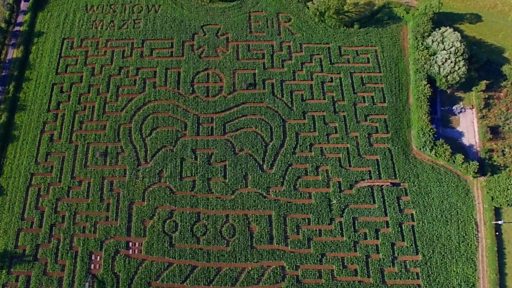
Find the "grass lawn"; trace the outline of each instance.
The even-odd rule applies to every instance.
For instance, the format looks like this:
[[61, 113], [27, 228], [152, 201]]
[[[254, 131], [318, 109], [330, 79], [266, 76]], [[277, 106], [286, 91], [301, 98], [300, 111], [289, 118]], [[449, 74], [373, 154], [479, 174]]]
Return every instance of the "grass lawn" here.
[[[481, 15], [481, 22], [473, 24], [471, 23], [464, 23], [456, 25], [462, 29], [467, 35], [483, 39], [488, 42], [502, 47], [506, 50], [505, 55], [509, 60], [512, 59], [512, 39], [511, 35], [512, 23], [512, 0], [487, 0], [483, 1], [471, 0], [445, 0], [443, 10], [447, 12], [462, 13], [475, 13]], [[469, 17], [465, 19], [470, 19], [473, 17]], [[453, 19], [458, 18], [453, 16]]]

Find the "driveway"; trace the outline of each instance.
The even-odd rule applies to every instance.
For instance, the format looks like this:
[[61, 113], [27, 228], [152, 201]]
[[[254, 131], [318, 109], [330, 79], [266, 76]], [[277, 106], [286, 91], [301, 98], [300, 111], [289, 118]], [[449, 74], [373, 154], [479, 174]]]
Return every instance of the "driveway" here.
[[478, 132], [476, 111], [474, 109], [470, 109], [466, 108], [465, 112], [458, 115], [460, 122], [459, 127], [455, 128], [441, 128], [440, 133], [442, 136], [456, 139], [466, 146], [467, 154], [470, 159], [475, 161], [479, 159], [479, 145], [480, 145]]

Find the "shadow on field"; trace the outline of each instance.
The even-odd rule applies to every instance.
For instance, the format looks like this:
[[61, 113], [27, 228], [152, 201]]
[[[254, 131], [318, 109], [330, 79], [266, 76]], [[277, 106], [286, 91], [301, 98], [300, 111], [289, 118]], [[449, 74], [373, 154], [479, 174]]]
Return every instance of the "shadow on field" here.
[[29, 257], [21, 253], [5, 250], [1, 251], [0, 252], [0, 271], [4, 271], [8, 269], [9, 268], [13, 268], [21, 264], [33, 262]]
[[469, 69], [470, 73], [468, 78], [461, 86], [462, 90], [469, 91], [482, 81], [489, 81], [488, 89], [492, 90], [500, 88], [502, 83], [506, 76], [503, 74], [502, 67], [510, 62], [505, 56], [506, 51], [504, 48], [488, 42], [482, 39], [466, 35], [461, 33], [466, 41], [470, 56], [469, 57]]
[[107, 286], [107, 284], [101, 279], [97, 276], [92, 274], [88, 274], [86, 282], [85, 287], [104, 288], [108, 287]]
[[[1, 120], [0, 127], [0, 176], [3, 172], [5, 158], [8, 146], [17, 140], [16, 132], [15, 113], [25, 110], [25, 107], [19, 103], [20, 94], [24, 82], [30, 80], [25, 76], [27, 70], [31, 68], [29, 61], [31, 50], [35, 39], [42, 37], [43, 32], [35, 31], [35, 27], [37, 15], [47, 6], [49, 0], [33, 0], [25, 20], [26, 26], [20, 39], [19, 49], [22, 51], [21, 56], [12, 59], [11, 85], [8, 89], [7, 101], [2, 107], [1, 115], [5, 115]], [[2, 190], [2, 196], [6, 192]]]
[[364, 13], [361, 11], [373, 11], [358, 20], [357, 21], [357, 25], [361, 28], [382, 28], [393, 25], [403, 22], [402, 17], [397, 14], [396, 9], [411, 9], [400, 4], [394, 3], [388, 3], [375, 7], [375, 4], [370, 2], [363, 2], [359, 4], [360, 13]]
[[97, 288], [106, 288], [108, 287], [106, 283], [102, 280], [96, 277], [93, 283], [94, 283], [94, 287]]
[[481, 15], [477, 13], [467, 13], [445, 12], [440, 12], [436, 14], [435, 23], [441, 26], [451, 26], [467, 24], [472, 24], [472, 25], [480, 23], [484, 20]]
[[469, 56], [469, 74], [465, 82], [461, 84], [459, 88], [464, 92], [468, 92], [482, 81], [489, 81], [488, 88], [490, 90], [499, 88], [501, 83], [505, 77], [501, 69], [505, 65], [510, 62], [505, 56], [506, 52], [504, 48], [488, 42], [479, 38], [465, 34], [461, 29], [455, 26], [465, 24], [474, 25], [482, 22], [483, 20], [481, 15], [477, 13], [467, 13], [441, 12], [436, 15], [435, 22], [435, 27], [452, 26], [461, 34], [467, 45]]
[[49, 0], [32, 0], [32, 11], [36, 13], [36, 14], [40, 12], [45, 9], [49, 2]]

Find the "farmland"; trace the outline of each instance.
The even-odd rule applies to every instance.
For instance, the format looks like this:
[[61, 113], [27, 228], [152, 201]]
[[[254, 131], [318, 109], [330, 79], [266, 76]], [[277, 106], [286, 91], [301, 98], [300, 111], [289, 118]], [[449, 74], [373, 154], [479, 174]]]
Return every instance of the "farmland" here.
[[251, 0], [209, 5], [190, 0], [148, 1], [128, 5], [116, 2], [51, 0], [39, 13], [34, 33], [34, 43], [16, 117], [14, 136], [3, 168], [0, 228], [0, 252], [4, 257], [0, 285], [19, 287], [83, 287], [87, 282], [106, 287], [262, 286], [267, 287], [383, 287], [399, 285], [410, 287], [474, 287], [476, 279], [476, 247], [473, 200], [467, 183], [447, 171], [418, 161], [411, 153], [408, 96], [408, 78], [404, 46], [404, 23], [375, 28], [334, 30], [314, 21], [297, 1]]

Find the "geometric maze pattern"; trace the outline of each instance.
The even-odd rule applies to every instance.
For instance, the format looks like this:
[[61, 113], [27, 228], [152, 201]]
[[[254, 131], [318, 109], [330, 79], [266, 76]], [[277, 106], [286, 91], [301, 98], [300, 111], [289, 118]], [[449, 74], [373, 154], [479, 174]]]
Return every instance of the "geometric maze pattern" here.
[[263, 39], [237, 40], [220, 25], [206, 25], [190, 38], [146, 39], [63, 38], [43, 126], [39, 136], [36, 161], [26, 190], [22, 215], [23, 225], [17, 232], [16, 249], [36, 260], [30, 268], [11, 266], [9, 287], [83, 285], [99, 278], [120, 287], [187, 287], [210, 286], [239, 287], [297, 287], [422, 286], [419, 267], [421, 259], [415, 237], [415, 218], [408, 194], [408, 184], [399, 182], [389, 141], [392, 136], [388, 128], [387, 99], [396, 95], [385, 95], [380, 47], [349, 47], [333, 44]]

